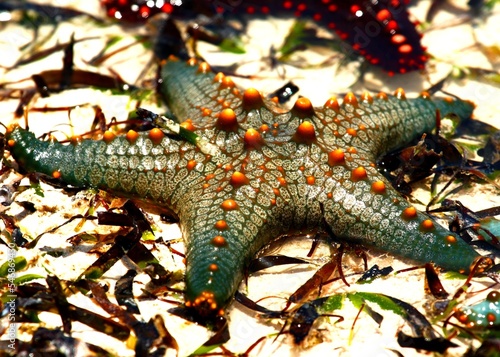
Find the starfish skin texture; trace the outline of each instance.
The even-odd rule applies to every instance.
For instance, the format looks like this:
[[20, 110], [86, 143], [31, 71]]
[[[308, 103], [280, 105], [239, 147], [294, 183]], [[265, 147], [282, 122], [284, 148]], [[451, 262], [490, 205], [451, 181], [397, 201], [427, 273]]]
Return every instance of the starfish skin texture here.
[[155, 128], [148, 132], [128, 132], [125, 136], [105, 132], [101, 141], [86, 140], [70, 145], [35, 139], [34, 134], [18, 127], [10, 128], [6, 135], [7, 148], [23, 170], [50, 175], [72, 186], [98, 188], [121, 196], [143, 200], [168, 209], [178, 217], [186, 247], [186, 305], [202, 312], [222, 313], [242, 280], [246, 265], [262, 247], [278, 236], [292, 232], [309, 232], [327, 228], [339, 239], [358, 243], [420, 262], [432, 262], [445, 269], [466, 272], [479, 255], [458, 236], [436, 223], [431, 217], [419, 212], [398, 193], [375, 167], [377, 157], [408, 142], [433, 128], [437, 111], [443, 116], [453, 113], [464, 119], [471, 115], [474, 106], [469, 102], [451, 99], [432, 100], [426, 92], [416, 99], [407, 99], [402, 89], [391, 95], [347, 94], [341, 102], [332, 97], [320, 108], [314, 108], [307, 98], [299, 98], [289, 112], [264, 99], [256, 89], [239, 90], [230, 78], [220, 73], [214, 75], [206, 63], [170, 59], [163, 66], [161, 72], [161, 91], [169, 108], [181, 123], [182, 128], [198, 135], [200, 142], [194, 143], [168, 131]]

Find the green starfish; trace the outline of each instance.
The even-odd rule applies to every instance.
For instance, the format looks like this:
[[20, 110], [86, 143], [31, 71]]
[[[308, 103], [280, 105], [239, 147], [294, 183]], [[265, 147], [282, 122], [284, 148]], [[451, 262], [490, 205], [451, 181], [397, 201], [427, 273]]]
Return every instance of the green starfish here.
[[33, 134], [19, 128], [11, 129], [7, 135], [9, 150], [22, 168], [54, 176], [73, 186], [99, 188], [122, 196], [141, 199], [169, 209], [178, 217], [187, 248], [186, 305], [205, 313], [221, 313], [242, 280], [245, 266], [267, 242], [285, 233], [310, 231], [328, 227], [338, 238], [356, 242], [420, 262], [433, 262], [446, 269], [466, 271], [479, 255], [461, 239], [407, 203], [375, 168], [375, 161], [378, 156], [408, 142], [433, 128], [437, 109], [443, 116], [452, 112], [463, 118], [471, 116], [473, 107], [469, 102], [457, 100], [431, 100], [426, 93], [415, 99], [407, 99], [401, 89], [392, 96], [381, 94], [373, 98], [366, 94], [356, 97], [349, 92], [341, 104], [333, 97], [321, 108], [313, 108], [308, 99], [300, 98], [289, 112], [278, 109], [253, 88], [240, 93], [230, 78], [221, 74], [213, 75], [206, 63], [169, 61], [162, 68], [162, 91], [170, 109], [182, 122], [178, 131], [193, 131], [195, 140], [186, 140], [166, 130], [155, 129], [145, 133], [130, 132], [120, 137], [106, 131], [101, 141], [85, 140], [74, 146], [36, 140]]

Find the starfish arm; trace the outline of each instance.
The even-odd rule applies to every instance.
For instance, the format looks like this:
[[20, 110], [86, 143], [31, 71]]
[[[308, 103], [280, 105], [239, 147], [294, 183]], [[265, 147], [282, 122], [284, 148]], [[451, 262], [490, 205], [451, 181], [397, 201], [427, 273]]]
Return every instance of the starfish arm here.
[[467, 272], [474, 261], [478, 257], [478, 253], [457, 235], [444, 228], [431, 217], [418, 211], [393, 189], [385, 178], [365, 160], [353, 154], [351, 165], [356, 168], [366, 167], [366, 174], [352, 181], [355, 170], [344, 167], [337, 170], [336, 177], [341, 172], [347, 180], [331, 180], [329, 194], [323, 205], [325, 220], [333, 232], [339, 239], [354, 242], [402, 257], [408, 258], [418, 262], [432, 262], [444, 269]]
[[[181, 123], [187, 121], [193, 125], [193, 130], [204, 130], [215, 127], [216, 122], [214, 119], [223, 109], [228, 108], [236, 109], [241, 107], [241, 96], [232, 79], [220, 73], [214, 76], [208, 64], [190, 60], [187, 65], [182, 61], [171, 59], [162, 66], [160, 92], [171, 111]], [[204, 136], [209, 133], [203, 132]]]
[[[252, 89], [242, 92], [236, 88], [232, 80], [221, 73], [214, 75], [206, 64], [190, 61], [189, 65], [177, 60], [170, 60], [162, 67], [162, 92], [169, 107], [181, 122], [187, 121], [191, 124], [193, 130], [211, 140], [215, 139], [215, 132], [206, 129], [224, 130], [237, 132], [241, 138], [248, 129], [271, 131], [273, 135], [268, 135], [266, 141], [285, 141], [293, 138], [300, 123], [304, 121], [312, 122], [316, 131], [317, 143], [327, 149], [333, 150], [339, 147], [352, 147], [365, 150], [372, 161], [382, 154], [400, 147], [419, 137], [424, 132], [429, 132], [435, 127], [437, 114], [442, 117], [453, 114], [462, 119], [470, 117], [475, 106], [470, 102], [451, 98], [433, 99], [425, 91], [417, 98], [407, 98], [403, 90], [399, 89], [392, 95], [381, 93], [373, 97], [366, 93], [357, 98], [353, 93], [348, 93], [340, 103], [335, 96], [329, 99], [323, 107], [314, 108], [306, 98], [300, 98], [292, 110], [286, 113], [276, 108], [272, 102], [262, 97], [256, 90]], [[233, 111], [235, 116], [233, 124], [220, 120], [221, 114], [228, 109]]]
[[63, 145], [57, 142], [37, 140], [33, 133], [16, 126], [7, 133], [7, 141], [11, 143], [10, 153], [25, 172], [37, 172], [60, 180], [75, 187], [102, 189], [128, 198], [139, 198], [170, 209], [177, 215], [177, 205], [172, 203], [182, 191], [182, 187], [176, 188], [181, 180], [185, 184], [181, 186], [188, 189], [190, 185], [202, 180], [200, 173], [191, 166], [190, 161], [203, 156], [195, 145], [164, 136], [158, 142], [158, 138], [151, 138], [151, 133], [130, 132], [123, 136], [112, 137], [108, 140], [84, 140], [76, 144]]
[[470, 118], [474, 107], [472, 102], [448, 98], [431, 100], [429, 94], [424, 92], [417, 98], [411, 98], [407, 99], [403, 90], [399, 88], [393, 96], [381, 93], [375, 96], [365, 93], [358, 97], [351, 93], [347, 94], [340, 105], [335, 96], [328, 100], [322, 108], [315, 108], [314, 115], [311, 119], [318, 133], [317, 138], [317, 143], [328, 149], [345, 148], [353, 147], [360, 151], [364, 151], [364, 157], [373, 162], [381, 155], [403, 146], [420, 137], [422, 133], [431, 131], [435, 128], [437, 116], [455, 115], [462, 119]]

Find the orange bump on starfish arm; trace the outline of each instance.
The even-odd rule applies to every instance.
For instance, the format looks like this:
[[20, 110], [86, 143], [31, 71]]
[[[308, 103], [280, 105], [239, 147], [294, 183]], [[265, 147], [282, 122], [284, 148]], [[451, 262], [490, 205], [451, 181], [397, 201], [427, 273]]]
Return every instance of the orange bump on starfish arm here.
[[417, 211], [415, 207], [411, 206], [406, 208], [405, 208], [402, 213], [402, 218], [406, 219], [407, 220], [413, 219], [417, 217]]
[[360, 98], [362, 102], [370, 103], [370, 105], [373, 101], [373, 98], [370, 93], [366, 92], [363, 92]]
[[115, 134], [108, 130], [106, 130], [103, 135], [103, 140], [107, 143], [111, 142], [115, 137]]
[[214, 77], [213, 81], [216, 82], [220, 82], [218, 83], [222, 82], [222, 81], [225, 77], [225, 76], [222, 72], [218, 72]]
[[126, 135], [126, 139], [132, 144], [135, 143], [135, 142], [139, 136], [139, 135], [136, 131], [132, 130], [129, 130]]
[[234, 210], [238, 209], [239, 207], [236, 201], [232, 199], [228, 199], [224, 201], [223, 201], [221, 205], [222, 208], [227, 211]]
[[151, 129], [148, 135], [151, 140], [154, 144], [160, 144], [163, 139], [165, 135], [161, 129], [157, 128], [152, 128], [154, 129]]
[[392, 17], [392, 15], [389, 10], [385, 9], [381, 9], [376, 15], [376, 17], [379, 21], [383, 23], [384, 22], [390, 20]]
[[283, 177], [278, 177], [277, 179], [281, 187], [282, 186], [286, 186], [287, 184], [287, 182], [285, 178]]
[[235, 85], [231, 77], [226, 77], [222, 79], [221, 86], [223, 88], [231, 88], [235, 87]]
[[303, 121], [298, 127], [296, 131], [296, 133], [294, 137], [296, 141], [306, 143], [311, 143], [316, 138], [316, 134], [314, 125], [311, 122], [307, 121]]
[[336, 112], [338, 112], [340, 107], [337, 98], [334, 96], [333, 96], [329, 98], [324, 105], [324, 107], [334, 110]]
[[356, 136], [357, 134], [357, 133], [356, 129], [352, 128], [348, 128], [346, 132], [348, 132], [346, 133], [352, 136]]
[[373, 182], [371, 187], [373, 192], [379, 194], [384, 194], [386, 191], [386, 186], [384, 182], [382, 181], [377, 181]]
[[408, 54], [412, 52], [413, 51], [413, 47], [409, 44], [402, 44], [398, 49], [399, 52], [403, 54]]
[[305, 116], [309, 115], [313, 113], [313, 107], [309, 99], [304, 97], [300, 98], [298, 98], [293, 107], [292, 110], [295, 114], [301, 116]]
[[226, 245], [227, 244], [226, 240], [223, 236], [217, 235], [212, 240], [213, 245], [218, 247], [222, 247]]
[[423, 221], [422, 222], [420, 226], [422, 230], [429, 231], [433, 229], [434, 229], [434, 224], [432, 220], [428, 219], [427, 219]]
[[186, 119], [186, 120], [179, 124], [183, 128], [192, 132], [196, 129], [195, 128], [193, 124], [191, 119]]
[[237, 127], [237, 118], [235, 112], [230, 108], [228, 108], [221, 111], [218, 116], [217, 121], [219, 128], [228, 131], [234, 131]]
[[219, 230], [227, 230], [229, 228], [227, 222], [224, 220], [218, 220], [214, 225], [215, 228]]
[[211, 115], [212, 114], [212, 110], [208, 108], [202, 108], [201, 111], [202, 112], [202, 116], [206, 117]]
[[197, 164], [196, 160], [189, 160], [186, 166], [189, 171], [190, 171], [195, 168]]
[[343, 150], [341, 149], [337, 149], [330, 152], [329, 151], [328, 157], [328, 161], [329, 165], [333, 166], [336, 165], [341, 165], [345, 163], [345, 155]]
[[213, 263], [209, 265], [209, 270], [213, 272], [217, 271], [218, 269], [218, 268], [217, 264]]
[[456, 237], [452, 235], [449, 235], [445, 237], [445, 239], [448, 243], [453, 244], [457, 242], [457, 238]]
[[243, 94], [243, 103], [242, 103], [245, 110], [249, 110], [258, 108], [262, 106], [263, 105], [263, 101], [261, 95], [257, 89], [253, 88], [248, 88]]
[[351, 104], [349, 105], [357, 106], [358, 104], [357, 98], [353, 92], [349, 92], [345, 95], [344, 100], [344, 104]]
[[230, 184], [234, 187], [239, 187], [243, 185], [248, 184], [249, 182], [248, 178], [242, 173], [238, 171], [236, 171], [231, 175]]
[[424, 99], [431, 99], [431, 95], [426, 91], [424, 91], [420, 93], [420, 97]]
[[365, 168], [361, 166], [359, 167], [358, 167], [352, 171], [351, 179], [356, 182], [357, 181], [363, 180], [367, 177], [367, 173]]
[[380, 99], [387, 101], [388, 99], [388, 95], [386, 93], [382, 92], [381, 92], [377, 94], [377, 97]]
[[210, 67], [207, 62], [203, 62], [199, 64], [198, 68], [198, 72], [201, 73], [205, 74], [210, 72]]
[[401, 88], [397, 88], [395, 92], [394, 91], [394, 96], [395, 96], [399, 99], [404, 100], [406, 99], [406, 95], [404, 90]]
[[263, 143], [262, 137], [260, 133], [256, 130], [252, 128], [249, 128], [245, 133], [244, 137], [244, 141], [247, 147], [254, 148], [259, 148]]

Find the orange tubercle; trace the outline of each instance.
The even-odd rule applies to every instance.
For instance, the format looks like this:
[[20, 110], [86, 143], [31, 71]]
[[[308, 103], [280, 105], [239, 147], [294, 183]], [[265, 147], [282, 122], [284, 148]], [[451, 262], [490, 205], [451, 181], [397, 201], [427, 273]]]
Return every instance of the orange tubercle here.
[[219, 114], [217, 119], [217, 123], [219, 128], [227, 131], [232, 131], [236, 130], [238, 125], [237, 118], [235, 112], [230, 108], [229, 108], [222, 110]]
[[[210, 310], [214, 310], [218, 309], [218, 306], [215, 300], [214, 294], [212, 292], [204, 291], [197, 297], [194, 300], [190, 301], [186, 301], [185, 305], [187, 306], [185, 307], [200, 307], [203, 305], [207, 306]], [[222, 313], [219, 310], [218, 314]], [[210, 268], [212, 266], [209, 266], [209, 270]]]
[[115, 134], [108, 130], [106, 130], [103, 134], [103, 140], [107, 143], [111, 142], [115, 137]]
[[226, 199], [228, 200], [223, 201], [221, 205], [221, 209], [222, 208], [226, 211], [235, 210], [239, 208], [239, 207], [236, 201], [232, 199]]
[[215, 82], [221, 83], [226, 76], [221, 72], [218, 72], [214, 77], [214, 82]]
[[457, 238], [456, 237], [452, 235], [449, 235], [445, 237], [445, 239], [448, 243], [453, 244], [457, 242]]
[[249, 182], [248, 178], [242, 173], [238, 171], [236, 171], [231, 175], [230, 184], [234, 187], [239, 187], [243, 185], [248, 184]]
[[403, 54], [408, 54], [412, 52], [413, 51], [413, 47], [409, 44], [402, 44], [398, 49], [399, 52]]
[[287, 184], [287, 182], [285, 178], [283, 177], [278, 177], [277, 179], [281, 187], [282, 186], [286, 186]]
[[357, 134], [357, 133], [356, 129], [352, 128], [349, 128], [346, 130], [347, 134], [348, 134], [352, 136], [356, 136]]
[[431, 95], [426, 91], [424, 91], [420, 93], [420, 97], [424, 99], [431, 99]]
[[325, 108], [328, 108], [338, 112], [340, 107], [337, 98], [334, 96], [333, 96], [329, 98], [324, 105]]
[[394, 91], [394, 96], [395, 96], [399, 99], [404, 100], [406, 99], [406, 95], [404, 90], [401, 88], [397, 88], [395, 92]]
[[127, 142], [128, 140], [131, 144], [135, 143], [135, 142], [139, 136], [139, 135], [136, 131], [132, 130], [129, 130], [126, 135]]
[[356, 182], [359, 181], [363, 180], [367, 178], [367, 173], [365, 168], [361, 166], [353, 170], [351, 176], [352, 181]]
[[53, 178], [57, 179], [61, 178], [61, 172], [57, 170], [53, 172], [52, 175]]
[[391, 42], [394, 44], [399, 45], [403, 44], [407, 40], [405, 36], [401, 34], [396, 34], [391, 37]]
[[459, 313], [457, 317], [457, 318], [462, 324], [466, 324], [468, 321], [468, 317], [467, 315], [463, 313]]
[[258, 148], [263, 144], [263, 140], [261, 134], [256, 130], [252, 128], [250, 128], [245, 132], [244, 139], [245, 145], [249, 148]]
[[435, 227], [434, 228], [434, 223], [433, 221], [429, 219], [425, 219], [421, 224], [420, 227], [422, 230], [427, 231], [433, 230]]
[[363, 92], [360, 98], [362, 102], [370, 103], [370, 105], [373, 101], [373, 98], [370, 93], [366, 92]]
[[392, 17], [392, 15], [389, 10], [385, 9], [381, 9], [376, 15], [376, 17], [380, 22], [384, 22], [390, 20]]
[[190, 171], [195, 168], [197, 164], [196, 160], [189, 160], [186, 166], [189, 171]]
[[304, 97], [300, 98], [298, 98], [294, 105], [292, 109], [293, 113], [298, 116], [301, 117], [307, 116], [313, 114], [313, 107], [309, 99]]
[[193, 124], [191, 119], [186, 119], [186, 120], [179, 124], [183, 128], [192, 132], [196, 129], [195, 128]]
[[154, 129], [151, 129], [148, 135], [151, 140], [154, 144], [160, 144], [163, 139], [165, 135], [161, 129], [157, 128], [152, 128]]
[[406, 208], [405, 208], [402, 213], [402, 218], [408, 220], [413, 219], [417, 217], [417, 211], [415, 207], [411, 206]]
[[257, 89], [253, 88], [248, 88], [243, 94], [243, 108], [248, 111], [249, 110], [258, 108], [262, 106], [263, 105], [263, 101], [261, 95]]
[[310, 185], [314, 185], [315, 183], [315, 177], [313, 176], [307, 176], [306, 179], [307, 184]]
[[214, 246], [221, 247], [225, 246], [227, 242], [226, 243], [226, 239], [222, 236], [218, 235], [212, 239], [212, 243]]
[[217, 264], [213, 263], [209, 265], [209, 270], [213, 272], [217, 271], [218, 269], [218, 268]]
[[386, 186], [384, 182], [382, 181], [375, 181], [374, 183], [373, 181], [371, 188], [374, 193], [379, 194], [384, 194], [386, 191]]
[[221, 88], [231, 88], [235, 87], [235, 85], [231, 77], [226, 77], [222, 80], [221, 84]]
[[227, 230], [229, 228], [227, 222], [224, 220], [220, 220], [216, 222], [214, 226], [217, 230], [222, 230], [220, 231]]
[[201, 62], [198, 67], [198, 72], [201, 73], [205, 74], [210, 72], [210, 66], [205, 62]]
[[[83, 139], [81, 135], [75, 135], [73, 136], [72, 136], [70, 140], [71, 144], [75, 146], [76, 145], [82, 142]], [[107, 141], [105, 140], [104, 140], [105, 142]]]
[[306, 143], [310, 143], [314, 141], [316, 137], [315, 127], [312, 123], [308, 121], [303, 121], [299, 126], [296, 131], [296, 133], [294, 137], [296, 141]]
[[377, 98], [387, 101], [388, 99], [388, 95], [386, 93], [382, 92], [381, 92], [377, 94]]
[[344, 100], [344, 104], [351, 104], [349, 105], [357, 106], [358, 104], [357, 98], [353, 92], [349, 92], [345, 95]]
[[341, 165], [345, 164], [345, 155], [343, 150], [341, 149], [337, 149], [330, 152], [329, 151], [328, 158], [328, 162], [330, 166]]

